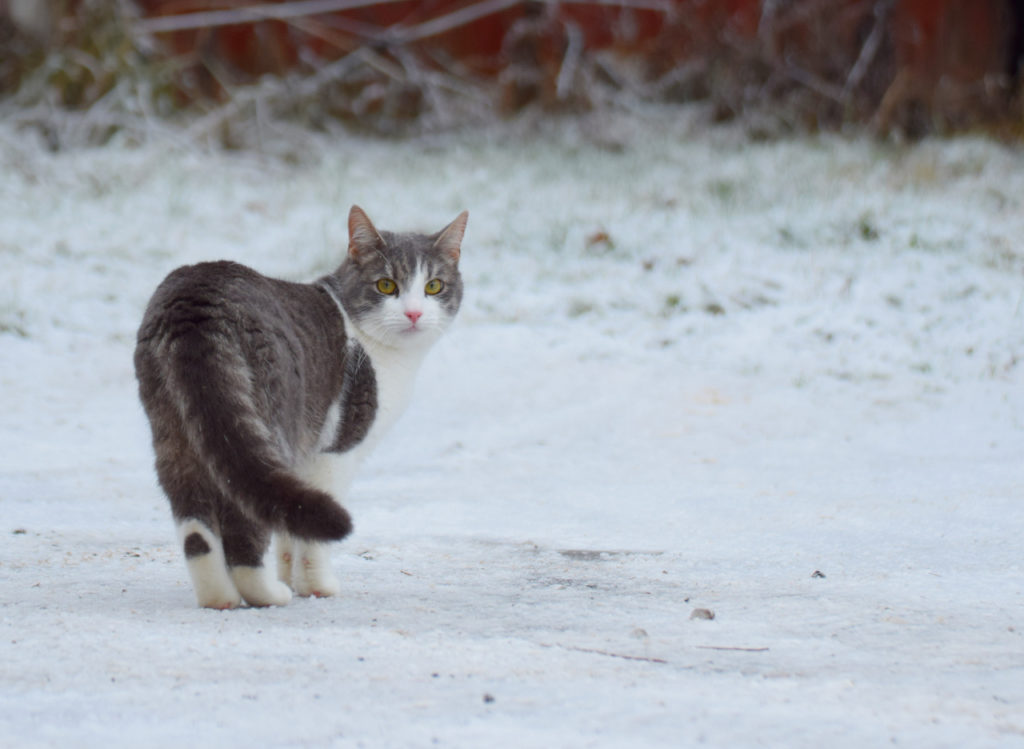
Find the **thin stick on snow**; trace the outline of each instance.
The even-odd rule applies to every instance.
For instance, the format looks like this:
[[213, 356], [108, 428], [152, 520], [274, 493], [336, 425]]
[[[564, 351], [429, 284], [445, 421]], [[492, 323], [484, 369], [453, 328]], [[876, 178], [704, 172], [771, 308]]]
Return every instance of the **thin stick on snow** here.
[[766, 652], [771, 649], [767, 647], [743, 647], [721, 646], [696, 646], [699, 649], [722, 651], [753, 652], [751, 653], [762, 652]]
[[628, 660], [662, 664], [668, 664], [667, 660], [657, 658], [631, 655], [596, 649], [568, 645], [545, 643], [539, 643], [540, 647], [551, 648], [558, 648], [571, 651], [594, 654]]

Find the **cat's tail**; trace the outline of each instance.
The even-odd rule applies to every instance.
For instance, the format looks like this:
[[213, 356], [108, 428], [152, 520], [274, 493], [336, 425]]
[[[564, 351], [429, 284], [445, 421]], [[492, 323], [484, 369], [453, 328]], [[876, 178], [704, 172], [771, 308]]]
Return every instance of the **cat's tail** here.
[[285, 445], [276, 438], [256, 408], [251, 371], [240, 353], [227, 352], [202, 335], [183, 335], [170, 344], [171, 354], [167, 372], [170, 392], [181, 395], [176, 401], [190, 444], [204, 457], [221, 487], [247, 514], [264, 523], [305, 540], [340, 540], [352, 531], [352, 523], [348, 512], [327, 493], [309, 485], [289, 469]]

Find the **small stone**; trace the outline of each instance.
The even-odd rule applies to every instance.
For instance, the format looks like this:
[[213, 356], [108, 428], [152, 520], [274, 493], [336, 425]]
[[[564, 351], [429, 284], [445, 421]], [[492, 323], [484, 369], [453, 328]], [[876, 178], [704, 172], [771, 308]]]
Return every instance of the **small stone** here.
[[689, 618], [692, 619], [712, 620], [716, 617], [712, 610], [705, 608], [695, 608], [692, 612]]
[[489, 693], [485, 693], [483, 696], [483, 702], [489, 704], [495, 702], [495, 697]]

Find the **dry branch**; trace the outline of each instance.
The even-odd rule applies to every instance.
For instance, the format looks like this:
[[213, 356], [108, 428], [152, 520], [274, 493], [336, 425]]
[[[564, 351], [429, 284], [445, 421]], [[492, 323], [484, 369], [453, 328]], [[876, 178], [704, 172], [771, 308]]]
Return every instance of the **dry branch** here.
[[460, 9], [407, 28], [399, 27], [392, 27], [388, 29], [387, 38], [399, 42], [408, 42], [427, 38], [447, 32], [466, 25], [484, 17], [497, 13], [520, 4], [522, 0], [484, 0]]
[[135, 28], [138, 32], [151, 34], [200, 29], [207, 29], [270, 20], [285, 20], [399, 2], [403, 0], [302, 0], [283, 4], [261, 4], [227, 10], [205, 11], [141, 19], [135, 23]]
[[[270, 20], [282, 21], [398, 2], [404, 0], [302, 0], [283, 4], [260, 4], [227, 10], [205, 11], [141, 19], [134, 24], [137, 32], [152, 34], [188, 30], [205, 29]], [[403, 43], [424, 39], [454, 30], [480, 19], [522, 4], [524, 0], [483, 0], [409, 27], [397, 25], [373, 33], [372, 28], [361, 24], [352, 27], [359, 35], [377, 40]], [[627, 9], [659, 11], [667, 14], [673, 10], [671, 3], [663, 0], [561, 0], [567, 4], [597, 5]], [[547, 0], [548, 4], [559, 5], [555, 0]]]
[[853, 92], [861, 83], [870, 65], [873, 61], [880, 47], [886, 32], [886, 23], [891, 9], [894, 4], [894, 0], [879, 0], [875, 5], [873, 12], [874, 16], [874, 24], [871, 31], [863, 45], [856, 61], [850, 70], [842, 91], [842, 100], [847, 103]]

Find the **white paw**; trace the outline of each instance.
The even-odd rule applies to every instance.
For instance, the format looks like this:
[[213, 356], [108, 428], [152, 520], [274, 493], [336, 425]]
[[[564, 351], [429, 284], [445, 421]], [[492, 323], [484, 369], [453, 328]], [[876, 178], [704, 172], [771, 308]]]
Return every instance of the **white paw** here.
[[281, 581], [274, 579], [264, 567], [254, 567], [238, 566], [231, 569], [231, 576], [234, 583], [247, 603], [252, 606], [286, 605], [292, 599], [292, 593], [289, 587]]
[[302, 574], [295, 582], [295, 593], [300, 596], [329, 597], [338, 595], [341, 591], [341, 585], [339, 579], [331, 573], [318, 570], [316, 574]]
[[274, 581], [269, 581], [268, 585], [257, 593], [250, 595], [242, 594], [248, 604], [252, 606], [283, 606], [288, 604], [292, 598], [292, 592], [288, 585], [275, 579]]
[[242, 598], [226, 567], [220, 539], [204, 524], [196, 520], [189, 520], [179, 524], [179, 533], [183, 543], [194, 536], [199, 547], [190, 554], [186, 543], [186, 561], [199, 607], [218, 609], [231, 609], [240, 606]]
[[197, 590], [197, 595], [198, 605], [203, 608], [208, 608], [220, 610], [225, 610], [237, 608], [241, 605], [242, 599], [240, 595], [235, 591], [212, 591], [208, 590], [200, 591]]

